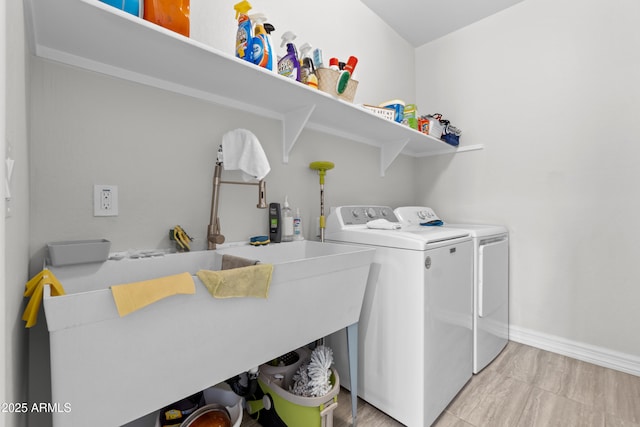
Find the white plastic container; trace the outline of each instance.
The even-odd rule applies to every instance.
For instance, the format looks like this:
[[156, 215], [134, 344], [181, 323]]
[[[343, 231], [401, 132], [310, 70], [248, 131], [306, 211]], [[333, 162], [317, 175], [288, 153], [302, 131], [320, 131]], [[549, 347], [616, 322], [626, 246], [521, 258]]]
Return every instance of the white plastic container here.
[[76, 264], [80, 264], [106, 261], [108, 258], [111, 242], [105, 239], [98, 240], [66, 241], [48, 243], [49, 258], [51, 266], [60, 266]]
[[442, 126], [438, 120], [432, 119], [434, 120], [430, 120], [430, 124], [429, 128], [428, 135], [432, 136], [435, 138], [440, 139], [444, 130], [443, 126]]

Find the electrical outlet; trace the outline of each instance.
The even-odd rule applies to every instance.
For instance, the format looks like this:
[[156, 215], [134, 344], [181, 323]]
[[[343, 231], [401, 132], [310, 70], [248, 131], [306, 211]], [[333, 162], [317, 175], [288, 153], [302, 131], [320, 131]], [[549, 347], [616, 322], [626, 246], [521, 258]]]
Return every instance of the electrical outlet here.
[[94, 185], [94, 216], [118, 216], [118, 187], [114, 185]]

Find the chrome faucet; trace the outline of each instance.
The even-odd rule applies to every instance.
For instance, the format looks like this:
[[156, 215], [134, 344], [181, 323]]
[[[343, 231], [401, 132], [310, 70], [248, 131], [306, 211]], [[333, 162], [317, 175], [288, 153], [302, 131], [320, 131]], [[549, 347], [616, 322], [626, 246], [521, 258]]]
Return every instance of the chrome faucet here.
[[217, 161], [215, 167], [213, 179], [213, 185], [210, 222], [208, 226], [207, 232], [208, 250], [216, 249], [216, 245], [224, 243], [225, 237], [221, 234], [220, 221], [218, 216], [219, 196], [220, 184], [254, 185], [258, 186], [259, 200], [256, 207], [260, 209], [267, 209], [266, 196], [266, 183], [263, 179], [257, 182], [221, 181], [222, 161]]

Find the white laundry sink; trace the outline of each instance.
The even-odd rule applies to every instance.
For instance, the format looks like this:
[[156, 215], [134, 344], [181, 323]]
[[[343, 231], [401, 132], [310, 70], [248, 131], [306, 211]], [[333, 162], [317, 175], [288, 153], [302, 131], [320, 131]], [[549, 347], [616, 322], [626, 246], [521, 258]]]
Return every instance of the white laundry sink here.
[[[216, 250], [167, 255], [153, 258], [111, 260], [103, 263], [49, 267], [65, 288], [66, 296], [51, 297], [46, 285], [43, 304], [50, 336], [52, 383], [52, 401], [70, 405], [71, 411], [53, 413], [54, 427], [121, 425], [331, 333], [358, 322], [368, 275], [375, 249], [337, 244], [303, 241], [268, 245], [263, 247], [239, 246]], [[188, 272], [194, 275], [200, 269], [218, 270], [224, 253], [275, 264], [268, 299], [246, 298], [214, 299], [195, 275], [196, 294], [171, 296], [120, 318], [109, 286]]]

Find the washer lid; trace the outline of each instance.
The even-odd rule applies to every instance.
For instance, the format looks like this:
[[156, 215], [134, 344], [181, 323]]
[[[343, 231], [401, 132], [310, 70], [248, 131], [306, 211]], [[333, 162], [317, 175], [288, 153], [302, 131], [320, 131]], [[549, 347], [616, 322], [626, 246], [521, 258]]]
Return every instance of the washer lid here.
[[[403, 224], [416, 225], [434, 220], [439, 219], [435, 213], [431, 208], [423, 206], [406, 206], [404, 207], [399, 207], [394, 210], [395, 215]], [[508, 233], [507, 228], [500, 225], [478, 224], [452, 224], [444, 221], [443, 228], [456, 229], [463, 229], [468, 231], [472, 237], [485, 237], [499, 235]]]
[[470, 239], [469, 233], [464, 230], [459, 230], [455, 231], [443, 228], [423, 230], [407, 230], [405, 227], [398, 230], [387, 230], [371, 229], [364, 226], [354, 226], [349, 228], [332, 232], [327, 232], [324, 238], [328, 241], [363, 244], [376, 246], [389, 247], [414, 250], [425, 250], [435, 245], [454, 242], [463, 239]]
[[434, 245], [452, 241], [463, 238], [469, 238], [469, 232], [461, 229], [452, 229], [444, 227], [429, 227], [401, 224], [401, 228], [393, 230], [373, 229], [366, 226], [367, 222], [381, 218], [400, 224], [390, 207], [381, 206], [341, 206], [333, 209], [327, 219], [327, 226], [325, 234], [326, 240], [332, 241], [354, 243], [414, 250], [425, 250]]

